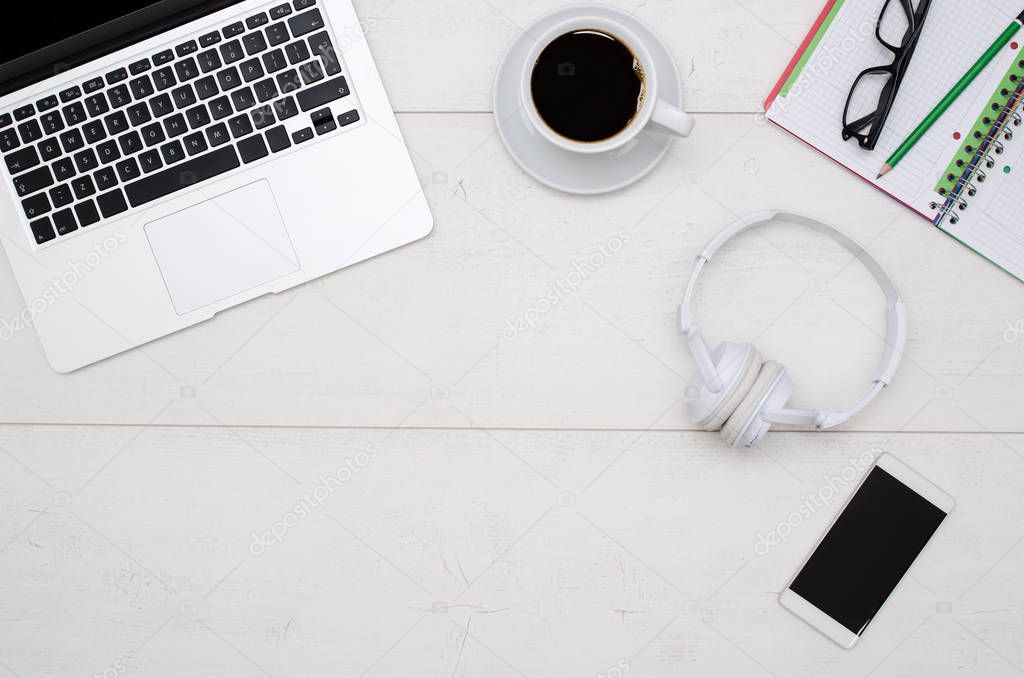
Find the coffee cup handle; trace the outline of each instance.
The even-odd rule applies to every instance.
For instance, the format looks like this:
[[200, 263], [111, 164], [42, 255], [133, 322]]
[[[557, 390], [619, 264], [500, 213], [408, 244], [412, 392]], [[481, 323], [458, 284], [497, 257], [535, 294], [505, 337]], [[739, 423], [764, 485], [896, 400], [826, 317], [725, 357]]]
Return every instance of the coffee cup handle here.
[[690, 115], [676, 107], [671, 105], [659, 99], [654, 109], [651, 121], [654, 128], [682, 137], [688, 137], [693, 129], [696, 120]]

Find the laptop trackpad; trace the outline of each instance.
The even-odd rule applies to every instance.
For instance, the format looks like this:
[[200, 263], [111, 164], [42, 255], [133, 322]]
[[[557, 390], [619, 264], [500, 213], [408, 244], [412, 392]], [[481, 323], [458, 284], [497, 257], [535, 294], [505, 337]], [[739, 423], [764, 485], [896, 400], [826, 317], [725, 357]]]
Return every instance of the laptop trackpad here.
[[242, 293], [298, 271], [300, 266], [270, 186], [266, 180], [262, 180], [147, 224], [145, 229], [177, 314], [183, 315]]

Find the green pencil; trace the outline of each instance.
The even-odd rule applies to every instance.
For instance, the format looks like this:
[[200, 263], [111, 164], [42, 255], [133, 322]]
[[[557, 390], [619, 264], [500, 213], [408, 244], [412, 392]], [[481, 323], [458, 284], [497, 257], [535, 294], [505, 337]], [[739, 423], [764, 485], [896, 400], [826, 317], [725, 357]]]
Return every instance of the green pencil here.
[[890, 172], [909, 152], [971, 84], [976, 78], [991, 62], [1000, 51], [1005, 47], [1024, 24], [1024, 12], [1022, 12], [1004, 31], [991, 46], [956, 84], [952, 89], [926, 117], [904, 142], [897, 148], [883, 166], [876, 179], [879, 179]]

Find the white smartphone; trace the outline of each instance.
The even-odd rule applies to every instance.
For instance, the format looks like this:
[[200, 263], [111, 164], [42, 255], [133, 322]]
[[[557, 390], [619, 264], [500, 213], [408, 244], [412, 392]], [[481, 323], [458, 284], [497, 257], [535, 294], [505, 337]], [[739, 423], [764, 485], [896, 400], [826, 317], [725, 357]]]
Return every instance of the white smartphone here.
[[872, 620], [955, 505], [953, 498], [891, 455], [883, 454], [798, 573], [780, 597], [781, 604], [823, 634], [847, 650], [853, 648]]

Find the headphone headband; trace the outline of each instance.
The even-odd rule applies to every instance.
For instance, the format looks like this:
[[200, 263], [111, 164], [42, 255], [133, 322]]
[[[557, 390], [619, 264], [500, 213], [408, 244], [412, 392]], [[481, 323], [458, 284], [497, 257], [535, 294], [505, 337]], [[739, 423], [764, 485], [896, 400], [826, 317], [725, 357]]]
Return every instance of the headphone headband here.
[[772, 420], [776, 423], [811, 426], [823, 430], [841, 425], [863, 409], [894, 379], [903, 355], [907, 338], [907, 314], [905, 305], [894, 282], [878, 262], [859, 243], [833, 227], [810, 217], [788, 212], [767, 211], [753, 214], [737, 221], [716, 235], [698, 256], [680, 311], [680, 328], [687, 335], [702, 374], [715, 376], [707, 381], [709, 388], [717, 393], [723, 387], [710, 357], [692, 310], [692, 303], [697, 281], [705, 266], [726, 243], [739, 234], [773, 221], [783, 221], [807, 227], [833, 239], [858, 258], [872, 275], [885, 294], [887, 306], [887, 324], [886, 349], [877, 375], [867, 393], [848, 410], [841, 412], [824, 412], [805, 410], [787, 410], [775, 412]]

